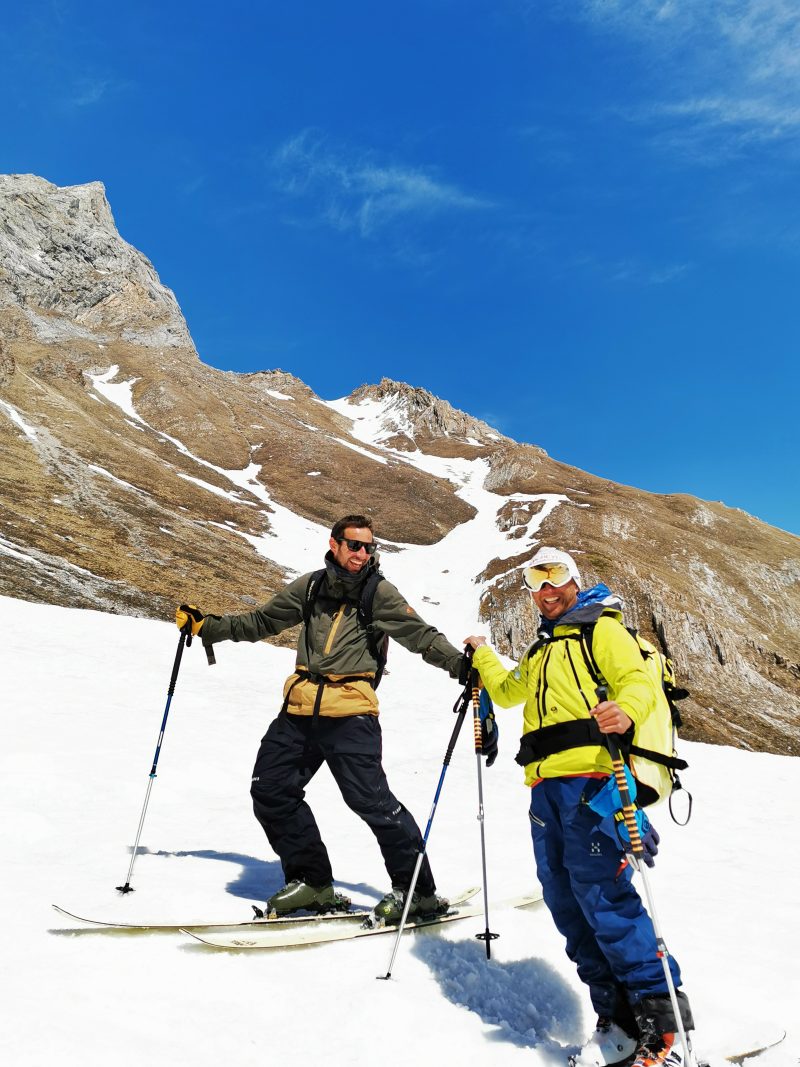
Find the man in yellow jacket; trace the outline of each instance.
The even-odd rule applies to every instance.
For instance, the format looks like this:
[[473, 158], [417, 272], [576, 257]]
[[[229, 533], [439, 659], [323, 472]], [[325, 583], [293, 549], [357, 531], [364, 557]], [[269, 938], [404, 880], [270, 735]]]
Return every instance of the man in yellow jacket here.
[[[468, 636], [466, 643], [474, 649], [474, 663], [495, 706], [506, 707], [524, 703], [524, 732], [518, 762], [525, 766], [525, 783], [531, 787], [530, 817], [535, 860], [546, 903], [588, 990], [598, 1018], [595, 1032], [573, 1062], [576, 1067], [635, 1062], [635, 1067], [681, 1067], [683, 1052], [651, 921], [632, 882], [621, 841], [605, 832], [602, 815], [591, 806], [598, 794], [610, 788], [612, 764], [602, 734], [622, 735], [645, 725], [663, 696], [646, 670], [637, 642], [622, 625], [621, 601], [602, 584], [582, 592], [580, 572], [571, 556], [555, 548], [541, 548], [523, 571], [523, 581], [541, 618], [537, 639], [513, 670], [506, 669], [481, 635]], [[678, 993], [684, 1030], [694, 1028], [688, 999]], [[610, 699], [598, 701], [597, 676], [605, 681]], [[674, 985], [680, 986], [680, 971], [674, 959], [669, 959]], [[654, 854], [658, 838], [652, 830], [646, 843]]]

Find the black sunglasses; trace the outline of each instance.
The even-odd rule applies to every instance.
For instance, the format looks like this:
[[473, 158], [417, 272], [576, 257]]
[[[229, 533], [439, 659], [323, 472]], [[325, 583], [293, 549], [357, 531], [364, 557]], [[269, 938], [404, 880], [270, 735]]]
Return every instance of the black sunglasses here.
[[377, 545], [374, 541], [366, 542], [354, 539], [342, 538], [336, 539], [340, 544], [345, 543], [351, 552], [358, 552], [363, 547], [368, 555], [373, 555], [377, 548]]

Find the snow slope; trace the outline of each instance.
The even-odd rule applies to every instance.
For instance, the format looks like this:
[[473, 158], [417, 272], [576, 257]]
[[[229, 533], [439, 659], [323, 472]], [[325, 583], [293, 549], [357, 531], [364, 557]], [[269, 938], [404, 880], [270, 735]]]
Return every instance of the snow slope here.
[[[6, 1009], [0, 1044], [3, 1062], [16, 1065], [169, 1063], [175, 1067], [320, 1060], [336, 1065], [555, 1064], [592, 1024], [588, 1005], [543, 905], [524, 912], [491, 911], [491, 927], [501, 934], [488, 963], [473, 935], [483, 927], [477, 919], [403, 939], [390, 984], [374, 980], [387, 968], [391, 938], [274, 953], [231, 954], [191, 945], [182, 936], [113, 934], [75, 928], [50, 908], [51, 903], [130, 918], [239, 920], [281, 882], [279, 867], [250, 811], [247, 783], [259, 738], [276, 709], [280, 683], [292, 664], [289, 652], [267, 646], [221, 645], [213, 669], [196, 646], [187, 651], [178, 681], [133, 878], [136, 892], [121, 898], [113, 887], [124, 882], [162, 715], [178, 632], [167, 624], [0, 599], [6, 663], [2, 768]], [[787, 817], [798, 788], [798, 760], [683, 744], [691, 766], [684, 779], [695, 794], [695, 814], [688, 828], [678, 829], [661, 813], [662, 854], [652, 880], [664, 933], [681, 964], [698, 1021], [697, 1046], [713, 1058], [742, 1047], [765, 1023], [795, 1027], [784, 1045], [759, 1061], [765, 1067], [797, 1062], [797, 853], [787, 846]], [[386, 766], [395, 791], [425, 824], [453, 721], [454, 682], [395, 648], [382, 695]], [[500, 758], [484, 775], [490, 901], [527, 891], [534, 883], [524, 789], [515, 763], [518, 712], [504, 712]], [[442, 891], [481, 882], [476, 773], [467, 727], [448, 771], [428, 847]], [[366, 904], [388, 887], [374, 839], [345, 807], [324, 768], [309, 790], [341, 887]]]

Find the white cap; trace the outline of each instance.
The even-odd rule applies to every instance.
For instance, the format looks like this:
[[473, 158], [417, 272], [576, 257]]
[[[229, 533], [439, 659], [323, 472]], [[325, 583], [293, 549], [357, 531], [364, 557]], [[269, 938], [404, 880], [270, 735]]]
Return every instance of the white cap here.
[[582, 585], [580, 573], [575, 562], [571, 556], [565, 552], [551, 547], [543, 547], [538, 550], [534, 556], [525, 566], [528, 567], [536, 567], [547, 564], [558, 563], [565, 565], [569, 572], [570, 576], [575, 582], [579, 589]]

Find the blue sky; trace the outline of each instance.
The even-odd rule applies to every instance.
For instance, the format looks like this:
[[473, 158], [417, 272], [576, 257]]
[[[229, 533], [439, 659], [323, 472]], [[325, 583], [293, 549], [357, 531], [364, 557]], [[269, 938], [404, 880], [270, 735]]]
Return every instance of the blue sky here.
[[121, 234], [149, 257], [179, 299], [202, 360], [222, 369], [287, 369], [328, 399], [387, 376], [426, 388], [508, 433], [597, 475], [657, 492], [687, 492], [745, 510], [777, 526], [800, 534], [800, 373], [797, 368], [800, 312], [800, 8], [787, 0], [409, 0], [403, 2], [135, 2], [118, 8], [94, 1], [30, 0], [6, 11], [0, 29], [0, 172], [35, 173], [59, 185], [103, 181]]

